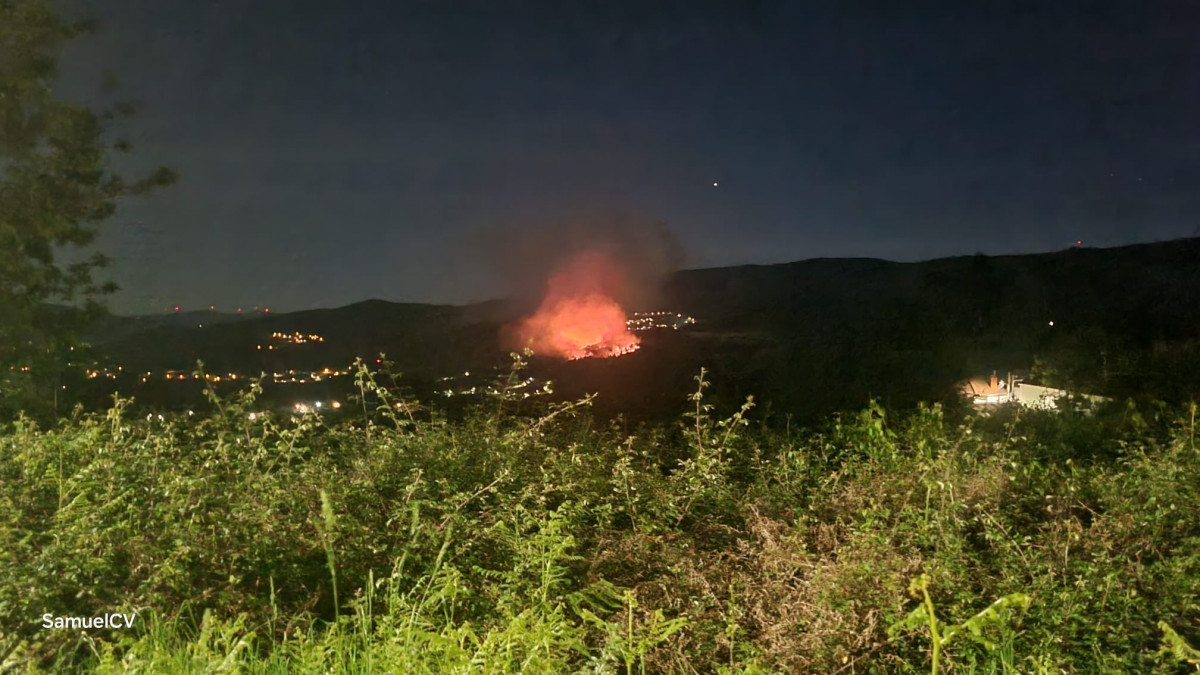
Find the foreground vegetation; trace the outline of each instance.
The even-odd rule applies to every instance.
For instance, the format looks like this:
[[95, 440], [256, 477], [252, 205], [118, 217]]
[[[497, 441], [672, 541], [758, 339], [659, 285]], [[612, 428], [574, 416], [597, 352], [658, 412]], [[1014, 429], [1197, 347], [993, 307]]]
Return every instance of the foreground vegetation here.
[[[680, 425], [632, 430], [591, 419], [585, 401], [530, 412], [500, 395], [462, 420], [448, 421], [390, 393], [360, 369], [362, 407], [353, 422], [259, 414], [252, 389], [194, 416], [133, 418], [119, 399], [106, 414], [80, 414], [45, 431], [21, 419], [0, 434], [0, 670], [91, 669], [103, 672], [1055, 672], [1188, 672], [1197, 668], [1200, 630], [1200, 455], [1195, 445], [1194, 411], [1122, 404], [1085, 414], [999, 409], [988, 415], [923, 407], [897, 420], [875, 405], [814, 430], [774, 429], [755, 419], [753, 405], [718, 414], [705, 404], [703, 374]], [[139, 614], [132, 629], [43, 629], [41, 616], [87, 616], [132, 610]]]

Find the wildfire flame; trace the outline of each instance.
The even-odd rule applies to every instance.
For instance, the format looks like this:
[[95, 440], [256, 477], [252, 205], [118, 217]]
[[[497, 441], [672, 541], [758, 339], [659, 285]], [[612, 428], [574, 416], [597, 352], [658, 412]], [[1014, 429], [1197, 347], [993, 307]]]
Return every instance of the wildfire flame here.
[[548, 281], [546, 294], [536, 312], [522, 321], [515, 330], [522, 345], [531, 347], [535, 353], [573, 360], [591, 357], [615, 357], [638, 350], [640, 339], [628, 330], [625, 313], [613, 295], [621, 293], [624, 283], [619, 267], [604, 252], [589, 252], [576, 256], [555, 271]]

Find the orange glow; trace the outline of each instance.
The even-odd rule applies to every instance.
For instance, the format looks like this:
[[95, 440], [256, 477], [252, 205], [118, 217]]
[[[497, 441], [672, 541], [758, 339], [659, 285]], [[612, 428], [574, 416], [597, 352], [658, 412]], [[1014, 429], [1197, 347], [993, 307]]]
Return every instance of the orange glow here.
[[538, 354], [568, 359], [595, 357], [615, 357], [635, 351], [641, 340], [627, 329], [625, 312], [612, 294], [624, 291], [624, 279], [617, 265], [604, 252], [588, 252], [576, 256], [552, 275], [547, 284], [547, 292], [537, 311], [518, 325], [515, 330], [521, 347], [529, 346]]

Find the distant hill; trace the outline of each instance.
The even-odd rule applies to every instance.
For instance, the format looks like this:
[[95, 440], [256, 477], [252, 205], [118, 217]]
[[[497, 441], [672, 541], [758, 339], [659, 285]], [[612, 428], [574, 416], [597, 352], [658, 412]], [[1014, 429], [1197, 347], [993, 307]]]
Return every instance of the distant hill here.
[[[1075, 248], [1051, 253], [1007, 256], [965, 256], [910, 264], [868, 259], [816, 259], [785, 264], [690, 270], [674, 273], [663, 285], [664, 308], [688, 313], [699, 321], [692, 329], [647, 335], [643, 350], [622, 359], [560, 363], [535, 360], [537, 374], [555, 379], [564, 397], [600, 390], [603, 412], [675, 412], [701, 365], [712, 371], [714, 399], [730, 404], [751, 393], [768, 402], [775, 412], [807, 416], [860, 406], [873, 396], [899, 406], [922, 400], [953, 400], [955, 381], [991, 370], [1026, 369], [1048, 354], [1076, 353], [1073, 378], [1104, 369], [1089, 385], [1121, 391], [1153, 380], [1151, 355], [1200, 338], [1200, 238], [1105, 249]], [[199, 358], [212, 371], [252, 372], [345, 365], [353, 358], [385, 352], [401, 371], [420, 379], [506, 362], [506, 351], [498, 340], [501, 325], [514, 317], [512, 305], [498, 301], [463, 307], [367, 301], [340, 308], [287, 313], [233, 315], [201, 312], [139, 317], [108, 317], [91, 336], [115, 360], [134, 370], [190, 369]], [[271, 351], [257, 350], [275, 331], [319, 334], [326, 341]], [[1174, 395], [1185, 395], [1189, 356], [1171, 361]]]
[[158, 328], [184, 328], [252, 320], [260, 316], [268, 316], [269, 314], [248, 313], [244, 314], [209, 311], [189, 311], [185, 312], [130, 316], [109, 315], [101, 318], [89, 331], [88, 338], [93, 341], [103, 343], [110, 343]]
[[[950, 323], [961, 326], [1022, 323], [1056, 320], [1062, 325], [1078, 322], [1094, 323], [1118, 331], [1137, 328], [1145, 339], [1191, 334], [1200, 310], [1200, 237], [1166, 242], [1103, 249], [1073, 248], [1052, 253], [1003, 256], [965, 256], [914, 263], [901, 263], [872, 259], [817, 259], [778, 265], [689, 270], [677, 273], [667, 282], [667, 294], [681, 311], [707, 314], [709, 321], [718, 326], [756, 327], [794, 325], [804, 318], [859, 320], [887, 315], [894, 302], [944, 314]], [[1149, 320], [1143, 327], [1129, 325], [1134, 317]]]
[[[994, 370], [1029, 370], [1040, 357], [1082, 388], [1102, 388], [1118, 394], [1146, 391], [1164, 396], [1184, 396], [1200, 374], [1189, 356], [1200, 333], [1200, 239], [1189, 239], [1104, 249], [1074, 248], [1050, 253], [1006, 256], [964, 256], [910, 264], [868, 259], [817, 259], [786, 264], [682, 271], [665, 285], [672, 307], [697, 316], [699, 329], [716, 335], [742, 333], [769, 336], [746, 358], [744, 389], [764, 393], [794, 409], [826, 411], [856, 406], [872, 395], [900, 404], [936, 399], [960, 378]], [[1177, 359], [1157, 359], [1154, 354], [1177, 354]]]
[[[433, 372], [494, 358], [497, 352], [495, 325], [472, 321], [483, 309], [482, 305], [462, 307], [369, 300], [339, 308], [252, 315], [218, 315], [201, 312], [153, 317], [110, 317], [91, 335], [113, 359], [134, 370], [191, 369], [198, 359], [215, 372], [234, 371], [249, 372], [345, 365], [356, 356], [373, 357], [383, 351], [402, 371]], [[321, 335], [323, 342], [265, 350], [275, 332]]]

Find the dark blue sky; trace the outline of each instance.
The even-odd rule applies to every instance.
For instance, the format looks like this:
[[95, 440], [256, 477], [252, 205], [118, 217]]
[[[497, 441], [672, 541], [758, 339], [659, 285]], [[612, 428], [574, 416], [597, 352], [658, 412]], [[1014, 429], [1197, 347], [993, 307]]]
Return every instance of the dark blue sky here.
[[125, 289], [112, 302], [118, 312], [153, 312], [169, 305], [301, 309], [378, 297], [403, 301], [466, 302], [503, 294], [503, 281], [479, 261], [478, 232], [495, 225], [609, 210], [667, 221], [687, 252], [689, 267], [774, 262], [825, 256], [866, 256], [911, 261], [953, 254], [1031, 252], [1063, 248], [1078, 239], [1099, 246], [1190, 236], [1200, 228], [1200, 5], [1190, 0], [972, 2], [555, 2], [169, 0], [75, 0], [65, 7], [97, 16], [102, 30], [64, 53], [64, 88], [75, 96], [90, 95], [110, 69], [121, 83], [120, 94], [145, 105], [127, 129], [138, 165], [169, 164], [182, 174], [179, 184], [148, 200], [127, 205], [106, 227], [98, 245], [117, 259], [111, 274]]

